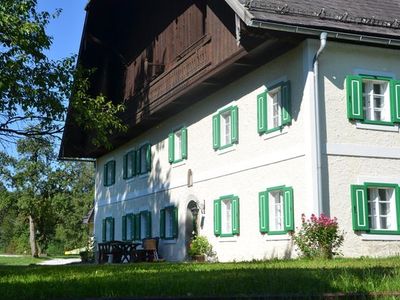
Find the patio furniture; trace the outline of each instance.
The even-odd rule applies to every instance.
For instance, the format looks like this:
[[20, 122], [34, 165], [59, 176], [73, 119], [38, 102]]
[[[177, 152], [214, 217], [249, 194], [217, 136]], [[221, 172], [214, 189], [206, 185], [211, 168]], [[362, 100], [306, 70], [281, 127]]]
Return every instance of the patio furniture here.
[[142, 244], [140, 243], [133, 242], [113, 241], [107, 242], [98, 244], [99, 254], [99, 263], [111, 262], [114, 263], [119, 263], [135, 261], [137, 260], [136, 247]]

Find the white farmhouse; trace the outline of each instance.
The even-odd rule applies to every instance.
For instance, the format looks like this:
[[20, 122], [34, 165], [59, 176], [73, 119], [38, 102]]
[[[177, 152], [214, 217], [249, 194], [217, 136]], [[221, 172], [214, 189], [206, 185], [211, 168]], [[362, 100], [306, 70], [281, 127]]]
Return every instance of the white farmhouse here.
[[245, 260], [297, 256], [289, 233], [301, 226], [301, 214], [325, 214], [336, 217], [346, 236], [342, 250], [344, 256], [386, 256], [400, 253], [400, 20], [400, 5], [395, 1], [344, 1], [226, 0], [122, 1], [91, 0], [88, 6], [79, 59], [84, 66], [97, 69], [92, 78], [92, 94], [105, 94], [116, 103], [125, 101], [127, 109], [121, 117], [129, 127], [129, 132], [112, 137], [113, 150], [93, 146], [90, 141], [91, 132], [85, 132], [74, 124], [73, 112], [69, 113], [60, 154], [61, 158], [87, 158], [96, 160], [95, 221], [94, 233], [97, 241], [118, 240], [140, 240], [147, 237], [160, 237], [159, 253], [168, 260], [184, 260], [187, 256], [187, 246], [195, 230], [209, 239], [220, 261]]

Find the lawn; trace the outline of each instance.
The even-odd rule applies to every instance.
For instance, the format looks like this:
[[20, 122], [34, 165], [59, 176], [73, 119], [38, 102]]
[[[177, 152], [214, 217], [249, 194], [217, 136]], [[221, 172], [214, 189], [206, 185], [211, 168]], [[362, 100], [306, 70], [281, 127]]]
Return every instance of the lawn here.
[[0, 266], [0, 291], [1, 299], [74, 299], [94, 297], [133, 296], [218, 296], [288, 294], [315, 295], [341, 292], [356, 293], [389, 292], [400, 291], [400, 257], [381, 259], [339, 259], [331, 261], [310, 261], [300, 260], [233, 263], [198, 264], [194, 263], [151, 263], [112, 265], [33, 266]]

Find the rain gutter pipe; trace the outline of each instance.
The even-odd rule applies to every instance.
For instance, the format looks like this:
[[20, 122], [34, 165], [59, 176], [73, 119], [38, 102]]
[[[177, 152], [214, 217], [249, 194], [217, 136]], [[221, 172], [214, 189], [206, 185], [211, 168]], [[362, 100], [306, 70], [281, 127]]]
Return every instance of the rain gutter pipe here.
[[322, 137], [321, 134], [321, 127], [319, 97], [319, 58], [326, 46], [327, 40], [327, 32], [322, 32], [320, 36], [320, 47], [314, 57], [313, 63], [314, 85], [314, 95], [313, 99], [314, 109], [315, 138], [315, 168], [317, 183], [317, 211], [319, 216], [323, 211], [323, 202], [322, 195], [323, 197], [322, 184], [321, 155], [322, 157], [321, 148]]

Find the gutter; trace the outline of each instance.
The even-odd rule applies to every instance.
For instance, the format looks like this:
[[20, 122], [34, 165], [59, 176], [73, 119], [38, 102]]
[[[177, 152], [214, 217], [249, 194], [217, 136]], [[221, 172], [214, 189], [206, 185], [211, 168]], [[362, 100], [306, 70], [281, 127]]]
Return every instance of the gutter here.
[[322, 32], [320, 36], [320, 47], [314, 57], [313, 63], [314, 83], [314, 91], [313, 104], [315, 112], [314, 114], [314, 118], [315, 134], [314, 138], [315, 144], [315, 157], [313, 157], [315, 170], [314, 171], [316, 175], [317, 179], [316, 185], [317, 193], [317, 211], [319, 216], [323, 211], [323, 200], [322, 179], [321, 158], [322, 154], [321, 145], [322, 141], [320, 119], [319, 94], [319, 63], [318, 59], [324, 50], [326, 46], [327, 38], [328, 34], [326, 32]]
[[331, 38], [335, 39], [374, 44], [393, 46], [397, 46], [400, 47], [400, 39], [385, 37], [380, 37], [354, 33], [348, 33], [330, 30], [324, 30], [316, 28], [312, 28], [301, 26], [278, 23], [269, 21], [253, 20], [255, 19], [246, 21], [246, 25], [253, 27], [285, 32], [296, 33], [305, 35], [318, 36], [323, 32], [327, 33], [327, 38]]
[[320, 28], [315, 28], [303, 26], [280, 23], [264, 20], [259, 20], [243, 5], [237, 0], [225, 0], [225, 1], [247, 26], [278, 31], [295, 33], [312, 36], [319, 36], [323, 32], [327, 32], [327, 38], [374, 44], [394, 46], [400, 47], [400, 38], [380, 37], [363, 34], [349, 33], [332, 30], [324, 30]]

